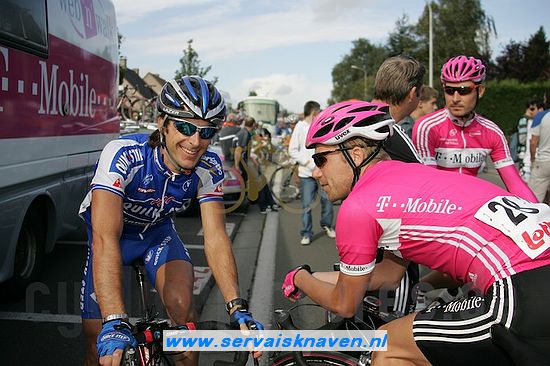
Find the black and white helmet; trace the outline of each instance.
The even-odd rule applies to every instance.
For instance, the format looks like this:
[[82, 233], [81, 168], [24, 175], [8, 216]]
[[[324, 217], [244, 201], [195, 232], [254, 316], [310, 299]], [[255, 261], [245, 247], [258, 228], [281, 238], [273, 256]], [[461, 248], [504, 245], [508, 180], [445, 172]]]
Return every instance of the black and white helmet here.
[[211, 123], [217, 127], [221, 126], [225, 118], [226, 110], [224, 100], [215, 86], [211, 83], [198, 76], [186, 76], [179, 79], [167, 82], [163, 87], [157, 99], [157, 111], [176, 118], [187, 118], [202, 119]]

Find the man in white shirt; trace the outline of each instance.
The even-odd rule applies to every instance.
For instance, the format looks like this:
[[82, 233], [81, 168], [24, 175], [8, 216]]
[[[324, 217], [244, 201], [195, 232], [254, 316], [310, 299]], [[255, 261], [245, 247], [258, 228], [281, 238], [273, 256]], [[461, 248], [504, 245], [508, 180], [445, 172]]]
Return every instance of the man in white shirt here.
[[320, 225], [327, 235], [331, 238], [335, 238], [335, 232], [333, 228], [333, 206], [323, 190], [318, 188], [318, 182], [311, 176], [315, 167], [312, 158], [313, 150], [305, 148], [305, 139], [311, 123], [320, 111], [320, 103], [313, 101], [307, 101], [304, 106], [304, 120], [298, 122], [292, 134], [289, 145], [289, 155], [299, 164], [298, 175], [300, 179], [300, 194], [302, 210], [302, 227], [301, 234], [302, 238], [300, 243], [303, 245], [309, 245], [313, 236], [312, 221], [312, 205], [317, 194], [319, 194], [321, 203], [321, 216]]
[[547, 193], [550, 186], [550, 113], [547, 113], [542, 119], [541, 123], [532, 129], [532, 134], [530, 142], [531, 166], [531, 174], [528, 185], [536, 196], [539, 201], [548, 203]]

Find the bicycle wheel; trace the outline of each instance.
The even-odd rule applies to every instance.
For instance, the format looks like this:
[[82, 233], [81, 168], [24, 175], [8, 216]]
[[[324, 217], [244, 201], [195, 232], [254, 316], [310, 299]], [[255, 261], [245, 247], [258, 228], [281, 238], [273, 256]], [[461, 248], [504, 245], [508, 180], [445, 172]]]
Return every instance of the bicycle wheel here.
[[[303, 352], [303, 358], [307, 365], [323, 365], [346, 366], [357, 366], [358, 360], [351, 356], [342, 353], [334, 352]], [[285, 352], [274, 360], [270, 365], [277, 366], [287, 366], [300, 365], [294, 358], [294, 354]]]
[[123, 99], [121, 103], [120, 104], [119, 112], [123, 119], [124, 120], [131, 120], [132, 118], [133, 111], [132, 104], [128, 98], [127, 97], [123, 97]]
[[276, 169], [272, 175], [270, 179], [270, 188], [273, 194], [280, 204], [283, 203], [288, 203], [298, 198], [299, 196], [299, 186], [295, 183], [296, 179], [293, 166], [283, 166]]
[[161, 346], [157, 344], [151, 344], [149, 345], [140, 345], [136, 348], [131, 348], [124, 350], [121, 362], [121, 366], [173, 366], [174, 364], [170, 356], [164, 353]]

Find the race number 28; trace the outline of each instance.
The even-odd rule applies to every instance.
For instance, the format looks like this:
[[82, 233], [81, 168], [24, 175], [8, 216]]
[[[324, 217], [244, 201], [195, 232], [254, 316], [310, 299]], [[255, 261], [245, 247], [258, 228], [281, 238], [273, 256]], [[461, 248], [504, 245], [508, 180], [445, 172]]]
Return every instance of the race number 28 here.
[[475, 214], [475, 218], [487, 224], [500, 231], [513, 240], [524, 253], [533, 259], [550, 247], [550, 209], [548, 205], [539, 203], [532, 203], [520, 198], [513, 196], [500, 196], [492, 199], [483, 205]]
[[492, 201], [487, 204], [487, 207], [493, 212], [497, 212], [497, 210], [502, 209], [508, 217], [513, 224], [517, 226], [529, 217], [525, 214], [537, 214], [540, 212], [537, 208], [531, 207], [522, 207], [517, 203], [513, 201], [507, 197], [502, 197], [502, 201]]

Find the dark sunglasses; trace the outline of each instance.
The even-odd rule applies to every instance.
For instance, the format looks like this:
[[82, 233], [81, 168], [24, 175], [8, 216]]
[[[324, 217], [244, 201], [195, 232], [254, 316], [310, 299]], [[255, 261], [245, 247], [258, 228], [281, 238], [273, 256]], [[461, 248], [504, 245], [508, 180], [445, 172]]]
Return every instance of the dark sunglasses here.
[[537, 109], [534, 107], [530, 107], [529, 109], [530, 111], [534, 111]]
[[218, 130], [216, 127], [204, 127], [198, 126], [188, 121], [184, 120], [177, 120], [171, 119], [174, 124], [175, 128], [181, 133], [186, 136], [192, 136], [198, 131], [199, 135], [201, 139], [211, 139], [215, 135]]
[[318, 153], [312, 155], [312, 156], [314, 163], [317, 167], [321, 168], [326, 164], [327, 160], [326, 156], [332, 153], [337, 152], [349, 150], [353, 149], [351, 148], [338, 148], [340, 149], [331, 150]]
[[481, 86], [481, 84], [477, 84], [479, 85], [469, 86], [461, 86], [457, 87], [445, 86], [444, 88], [444, 92], [448, 95], [453, 96], [455, 92], [459, 92], [457, 93], [462, 96], [468, 95]]

